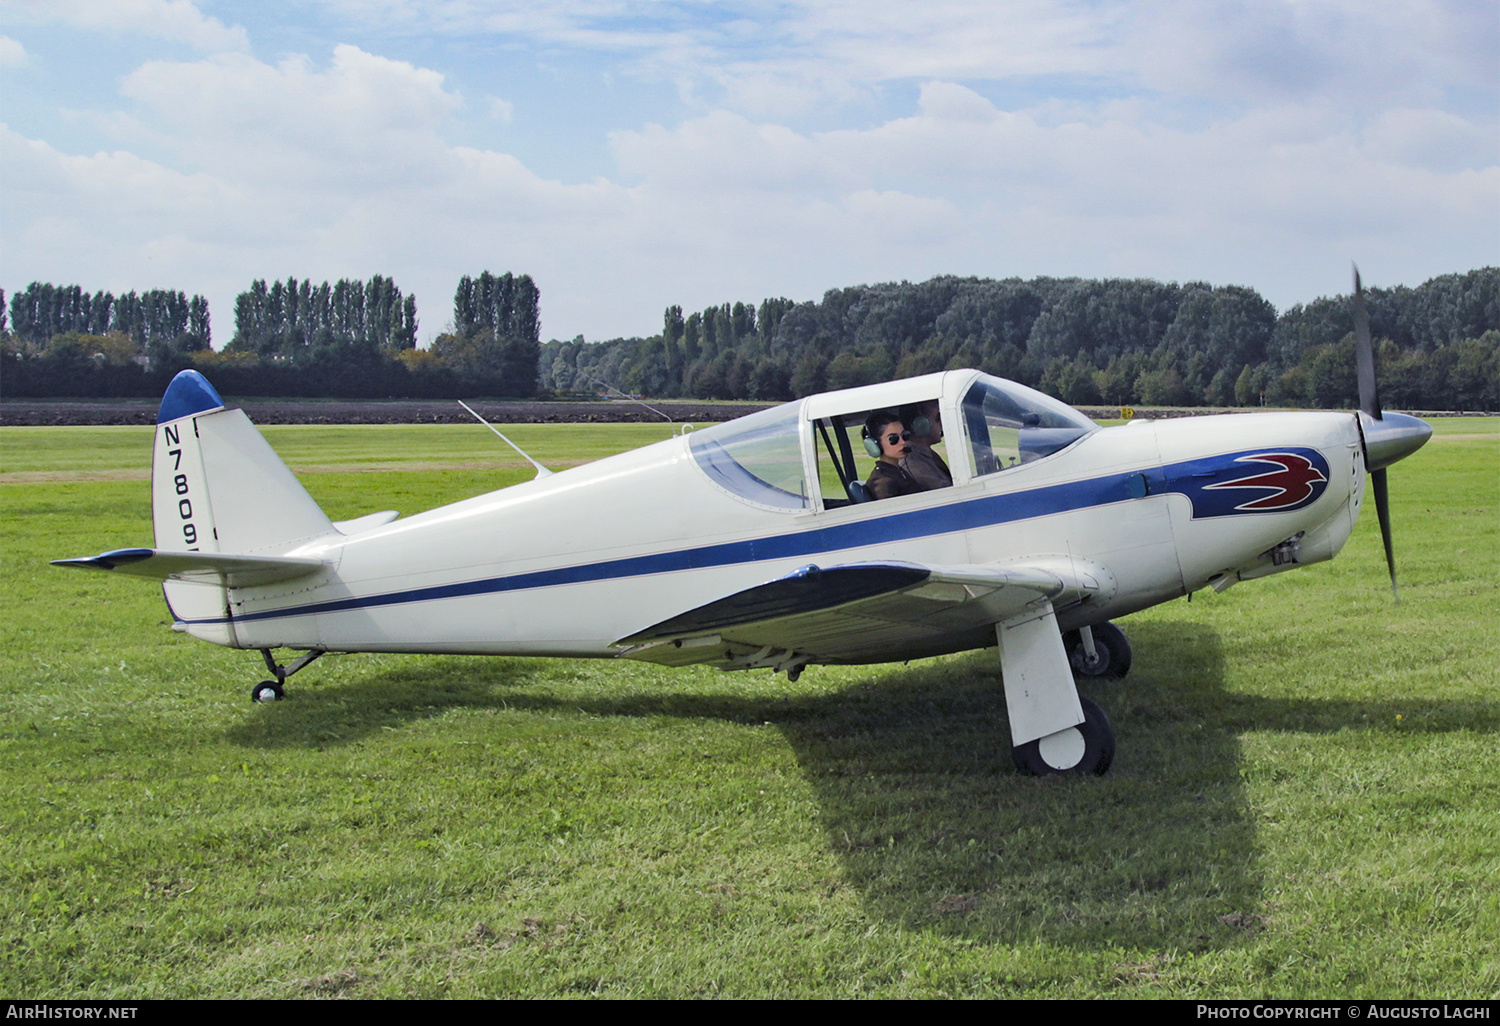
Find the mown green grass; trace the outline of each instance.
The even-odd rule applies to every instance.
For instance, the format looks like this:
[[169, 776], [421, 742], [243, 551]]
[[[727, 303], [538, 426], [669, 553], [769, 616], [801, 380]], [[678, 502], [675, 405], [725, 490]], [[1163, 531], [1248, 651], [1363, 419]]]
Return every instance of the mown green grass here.
[[[992, 651], [884, 667], [814, 668], [800, 679], [608, 662], [330, 655], [291, 681], [291, 701], [252, 707], [247, 688], [264, 675], [257, 655], [216, 649], [170, 632], [158, 591], [147, 583], [53, 569], [45, 560], [149, 542], [149, 428], [0, 430], [0, 825], [0, 993], [10, 997], [435, 996], [1495, 996], [1500, 990], [1500, 693], [1500, 420], [1437, 421], [1437, 438], [1390, 473], [1403, 604], [1392, 606], [1373, 514], [1334, 562], [1169, 604], [1122, 621], [1135, 646], [1135, 670], [1124, 684], [1087, 686], [1115, 722], [1120, 753], [1106, 778], [1030, 780], [1014, 775]], [[481, 427], [267, 428], [267, 434], [335, 519], [390, 507], [408, 512], [531, 476]], [[574, 462], [664, 435], [664, 426], [501, 427], [543, 462]]]

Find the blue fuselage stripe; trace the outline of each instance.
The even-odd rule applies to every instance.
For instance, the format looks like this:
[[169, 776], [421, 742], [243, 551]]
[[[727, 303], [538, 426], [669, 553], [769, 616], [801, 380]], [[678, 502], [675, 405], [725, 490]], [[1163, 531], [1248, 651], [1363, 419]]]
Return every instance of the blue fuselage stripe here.
[[241, 622], [330, 613], [407, 603], [457, 598], [775, 560], [813, 556], [872, 545], [940, 535], [1123, 501], [1131, 498], [1130, 478], [1146, 477], [1149, 492], [1158, 492], [1164, 481], [1160, 468], [1050, 486], [1027, 491], [985, 496], [961, 502], [858, 521], [731, 542], [522, 573], [224, 617], [190, 621], [196, 623]]

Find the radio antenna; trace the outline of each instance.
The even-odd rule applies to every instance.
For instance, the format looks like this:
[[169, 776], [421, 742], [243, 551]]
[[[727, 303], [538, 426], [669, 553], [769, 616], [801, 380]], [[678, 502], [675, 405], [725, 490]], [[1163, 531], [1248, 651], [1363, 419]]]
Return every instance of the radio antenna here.
[[664, 418], [669, 424], [675, 423], [671, 417], [664, 412], [600, 380], [589, 375], [583, 375], [591, 381], [629, 401], [636, 403]]
[[473, 416], [509, 445], [537, 470], [536, 478], [550, 476], [553, 472], [543, 466], [470, 407], [461, 400], [457, 400], [460, 405]]

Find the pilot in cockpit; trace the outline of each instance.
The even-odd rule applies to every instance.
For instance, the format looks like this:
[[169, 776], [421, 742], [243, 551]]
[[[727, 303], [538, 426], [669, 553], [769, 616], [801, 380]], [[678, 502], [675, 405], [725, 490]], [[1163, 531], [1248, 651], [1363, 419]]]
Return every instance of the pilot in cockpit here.
[[867, 451], [878, 459], [864, 486], [873, 499], [881, 499], [922, 492], [923, 488], [901, 465], [901, 460], [910, 453], [911, 432], [907, 430], [899, 415], [889, 409], [873, 413], [867, 418], [862, 434]]

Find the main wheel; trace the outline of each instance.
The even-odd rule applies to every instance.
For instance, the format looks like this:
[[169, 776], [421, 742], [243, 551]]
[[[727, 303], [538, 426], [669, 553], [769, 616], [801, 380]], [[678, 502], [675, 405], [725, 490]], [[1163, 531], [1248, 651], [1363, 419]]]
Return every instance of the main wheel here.
[[1131, 647], [1123, 631], [1110, 621], [1092, 626], [1095, 655], [1093, 659], [1089, 658], [1079, 631], [1072, 631], [1063, 636], [1071, 667], [1078, 676], [1095, 679], [1122, 679], [1130, 670], [1132, 659]]
[[1085, 773], [1104, 774], [1111, 764], [1115, 750], [1115, 733], [1105, 713], [1092, 700], [1079, 696], [1085, 719], [1082, 724], [1012, 748], [1012, 754], [1016, 767], [1023, 774], [1042, 776], [1063, 773]]
[[258, 703], [281, 701], [285, 696], [285, 691], [282, 684], [273, 680], [265, 680], [255, 685], [251, 691], [252, 701]]

